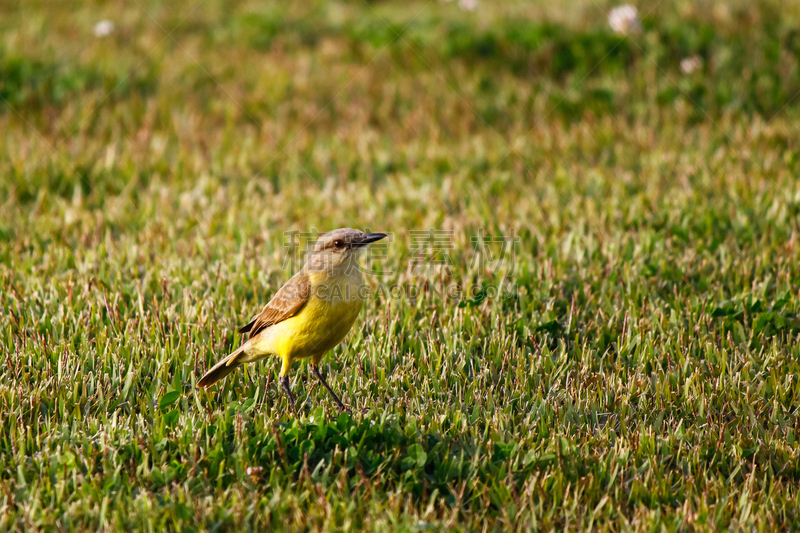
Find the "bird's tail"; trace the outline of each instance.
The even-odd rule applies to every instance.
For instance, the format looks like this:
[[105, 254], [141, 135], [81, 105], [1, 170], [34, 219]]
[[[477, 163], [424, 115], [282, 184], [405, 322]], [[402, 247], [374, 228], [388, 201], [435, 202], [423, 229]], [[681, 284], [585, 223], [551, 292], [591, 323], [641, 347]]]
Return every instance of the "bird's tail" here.
[[236, 361], [244, 351], [244, 345], [243, 345], [220, 361], [205, 374], [197, 384], [197, 387], [202, 388], [208, 388], [225, 377], [239, 367], [243, 363]]

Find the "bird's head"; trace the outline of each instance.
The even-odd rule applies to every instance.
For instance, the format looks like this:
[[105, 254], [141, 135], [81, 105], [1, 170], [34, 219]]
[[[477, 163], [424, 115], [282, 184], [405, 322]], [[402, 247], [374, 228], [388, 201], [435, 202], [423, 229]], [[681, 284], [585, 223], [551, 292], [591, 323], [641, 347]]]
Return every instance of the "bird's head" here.
[[360, 255], [369, 244], [385, 238], [387, 234], [381, 233], [366, 233], [356, 229], [344, 228], [327, 232], [319, 237], [307, 261], [307, 269], [312, 272], [326, 272], [330, 274], [342, 272], [349, 267], [358, 268], [357, 262]]

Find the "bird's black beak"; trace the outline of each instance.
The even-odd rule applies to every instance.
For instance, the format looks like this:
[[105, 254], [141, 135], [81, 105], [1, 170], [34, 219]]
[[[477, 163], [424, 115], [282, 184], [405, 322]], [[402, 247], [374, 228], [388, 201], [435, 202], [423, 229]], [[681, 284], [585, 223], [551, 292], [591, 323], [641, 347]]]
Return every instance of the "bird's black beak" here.
[[354, 247], [360, 247], [377, 241], [382, 239], [386, 237], [387, 235], [383, 233], [369, 233], [360, 241], [356, 243], [352, 243]]

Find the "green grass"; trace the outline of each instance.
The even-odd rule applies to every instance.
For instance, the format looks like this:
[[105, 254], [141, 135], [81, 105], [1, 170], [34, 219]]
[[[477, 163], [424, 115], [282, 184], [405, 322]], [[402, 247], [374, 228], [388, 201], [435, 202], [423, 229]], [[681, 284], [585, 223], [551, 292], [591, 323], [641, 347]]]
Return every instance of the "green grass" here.
[[[7, 2], [0, 24], [0, 530], [501, 530], [514, 529], [685, 530], [800, 529], [799, 390], [800, 350], [799, 136], [800, 8], [783, 2], [642, 2], [642, 32], [620, 38], [606, 27], [607, 1], [482, 3], [476, 13], [462, 12], [456, 2], [111, 2]], [[325, 358], [322, 370], [355, 414], [342, 416], [304, 365], [295, 366], [292, 383], [302, 411], [296, 420], [278, 386], [276, 360], [251, 365], [206, 394], [193, 388], [202, 372], [241, 341], [236, 332], [291, 275], [285, 232], [347, 226], [393, 233], [384, 258], [372, 257], [371, 297], [350, 337]], [[417, 230], [450, 231], [449, 264], [415, 272]], [[475, 268], [473, 237], [512, 234], [519, 243], [495, 268]], [[111, 37], [95, 38], [91, 27], [105, 17], [117, 25]], [[682, 74], [679, 60], [697, 54], [704, 63], [698, 72]], [[441, 298], [441, 287], [460, 287], [464, 293]], [[398, 299], [391, 286], [416, 295]]]

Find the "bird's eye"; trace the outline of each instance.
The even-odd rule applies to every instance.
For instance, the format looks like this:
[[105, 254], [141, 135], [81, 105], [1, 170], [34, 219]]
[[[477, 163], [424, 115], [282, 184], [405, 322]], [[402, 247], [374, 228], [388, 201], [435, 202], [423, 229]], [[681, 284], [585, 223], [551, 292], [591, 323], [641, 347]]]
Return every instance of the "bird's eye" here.
[[344, 248], [344, 243], [342, 240], [336, 239], [338, 240], [335, 240], [333, 244], [334, 244], [335, 248], [340, 249]]

